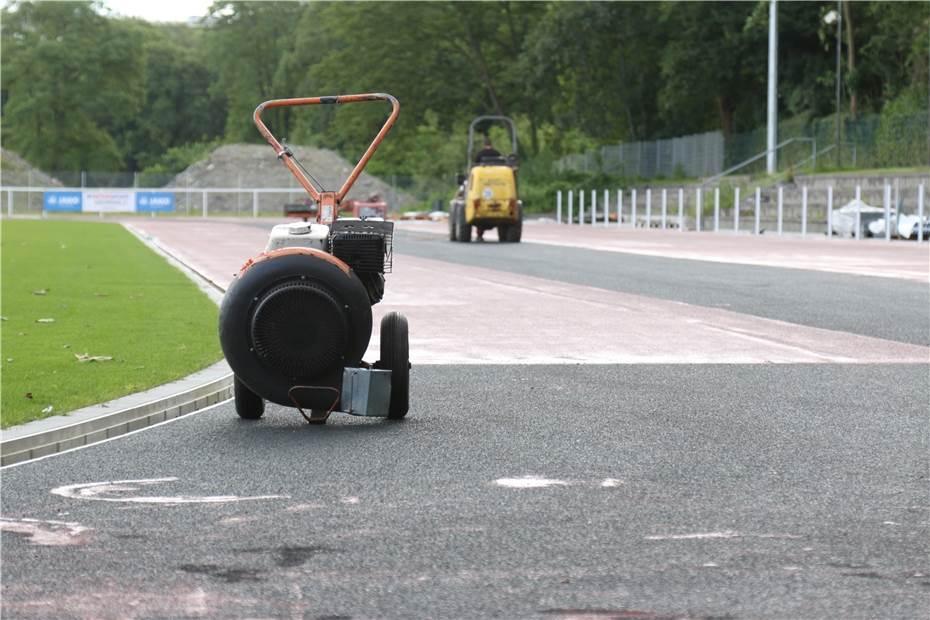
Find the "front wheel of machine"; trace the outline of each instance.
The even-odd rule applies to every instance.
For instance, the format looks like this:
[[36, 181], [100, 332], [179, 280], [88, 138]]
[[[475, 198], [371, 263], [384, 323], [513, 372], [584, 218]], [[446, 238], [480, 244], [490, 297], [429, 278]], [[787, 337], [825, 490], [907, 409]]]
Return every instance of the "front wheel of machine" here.
[[510, 231], [511, 227], [507, 225], [500, 225], [497, 227], [499, 242], [504, 243], [510, 241]]
[[253, 392], [236, 376], [234, 376], [234, 399], [236, 412], [240, 418], [253, 420], [261, 418], [264, 412], [264, 400], [258, 395]]
[[409, 406], [409, 352], [408, 323], [405, 317], [395, 312], [391, 312], [384, 316], [381, 322], [380, 341], [380, 353], [382, 366], [391, 371], [391, 392], [388, 419], [400, 419], [406, 416]]
[[463, 204], [457, 211], [457, 231], [458, 241], [467, 243], [472, 241], [472, 227], [466, 220], [465, 208]]

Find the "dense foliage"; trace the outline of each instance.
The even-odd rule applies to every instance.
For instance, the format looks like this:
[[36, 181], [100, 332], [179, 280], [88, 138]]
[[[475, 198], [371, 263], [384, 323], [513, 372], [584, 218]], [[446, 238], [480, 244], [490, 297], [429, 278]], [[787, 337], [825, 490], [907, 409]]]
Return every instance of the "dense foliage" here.
[[[218, 141], [259, 141], [250, 115], [258, 101], [279, 97], [371, 91], [391, 92], [403, 102], [402, 118], [372, 166], [372, 172], [443, 177], [463, 165], [466, 124], [478, 114], [508, 114], [519, 121], [522, 154], [528, 170], [540, 169], [562, 154], [605, 143], [663, 137], [720, 129], [730, 135], [765, 123], [767, 2], [426, 2], [217, 2], [198, 25], [166, 25], [113, 17], [97, 2], [12, 2], [2, 12], [2, 73], [3, 133], [5, 144], [45, 170], [124, 169], [176, 170]], [[849, 2], [844, 5], [844, 113], [854, 116], [889, 109], [897, 113], [927, 108], [930, 2]], [[779, 2], [781, 116], [812, 119], [834, 113], [835, 27], [822, 19], [835, 2]], [[274, 112], [269, 118], [275, 130], [293, 142], [326, 145], [352, 157], [361, 152], [384, 116], [384, 107], [359, 105]]]

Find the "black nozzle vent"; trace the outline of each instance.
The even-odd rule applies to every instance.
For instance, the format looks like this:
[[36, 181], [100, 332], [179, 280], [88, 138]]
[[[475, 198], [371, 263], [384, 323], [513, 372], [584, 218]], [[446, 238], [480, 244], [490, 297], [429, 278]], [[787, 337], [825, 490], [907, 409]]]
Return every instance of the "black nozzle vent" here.
[[268, 367], [277, 372], [292, 378], [317, 376], [343, 363], [342, 357], [345, 350], [348, 336], [347, 319], [344, 308], [329, 290], [314, 282], [300, 280], [277, 285], [260, 297], [252, 317], [251, 326], [251, 337], [254, 353]]

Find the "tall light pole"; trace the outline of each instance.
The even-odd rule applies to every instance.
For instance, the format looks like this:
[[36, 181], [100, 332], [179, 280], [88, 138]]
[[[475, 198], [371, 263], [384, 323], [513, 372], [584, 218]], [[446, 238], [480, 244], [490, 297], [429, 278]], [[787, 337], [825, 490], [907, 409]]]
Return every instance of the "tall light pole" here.
[[829, 24], [836, 23], [836, 92], [835, 96], [836, 102], [835, 135], [836, 164], [837, 168], [841, 168], [841, 141], [842, 137], [841, 128], [841, 98], [842, 94], [841, 83], [841, 60], [842, 40], [841, 36], [842, 28], [842, 9], [841, 4], [842, 0], [837, 0], [837, 9], [831, 11], [825, 15], [824, 19], [825, 23]]
[[775, 150], [777, 143], [777, 60], [778, 48], [777, 25], [777, 0], [770, 0], [769, 23], [768, 78], [767, 135], [767, 173], [771, 175], [776, 172], [777, 154]]

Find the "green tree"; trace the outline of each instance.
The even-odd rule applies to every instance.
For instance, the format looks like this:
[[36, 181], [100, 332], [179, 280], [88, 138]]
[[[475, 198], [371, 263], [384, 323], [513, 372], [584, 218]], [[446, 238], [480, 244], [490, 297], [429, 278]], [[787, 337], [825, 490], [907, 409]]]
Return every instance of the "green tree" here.
[[658, 94], [664, 125], [664, 133], [674, 135], [720, 129], [728, 136], [738, 128], [750, 128], [760, 122], [759, 109], [764, 110], [767, 48], [766, 39], [747, 26], [756, 4], [739, 2], [699, 3], [682, 2], [667, 2], [662, 4], [662, 28], [669, 38], [661, 52], [661, 70], [663, 82]]
[[[211, 85], [211, 93], [226, 100], [227, 112], [225, 134], [230, 141], [255, 141], [260, 140], [252, 122], [252, 113], [257, 104], [265, 100], [293, 95], [291, 84], [276, 79], [282, 59], [293, 46], [293, 31], [307, 5], [296, 2], [224, 1], [213, 2], [207, 22], [208, 28], [206, 44], [210, 62], [217, 73], [217, 80]], [[288, 133], [290, 112], [278, 111], [268, 115], [280, 132]]]
[[658, 63], [662, 34], [657, 27], [659, 5], [646, 3], [552, 3], [529, 37], [521, 64], [527, 98], [541, 106], [540, 118], [555, 124], [561, 135], [568, 137], [579, 130], [602, 141], [635, 140], [651, 137], [657, 130], [656, 92], [660, 85]]
[[4, 99], [3, 124], [5, 144], [45, 170], [118, 170], [123, 164], [119, 149], [107, 127], [132, 117], [142, 107], [145, 76], [141, 42], [95, 11], [98, 5], [91, 2], [23, 2], [10, 5], [2, 11], [2, 63]]
[[114, 135], [124, 155], [124, 159], [129, 169], [138, 170], [151, 166], [170, 149], [188, 144], [215, 140], [223, 134], [226, 116], [225, 99], [211, 92], [210, 86], [215, 77], [207, 65], [199, 43], [201, 31], [183, 26], [154, 26], [143, 22], [134, 24], [143, 40], [146, 67], [145, 102], [140, 112], [114, 130]]

